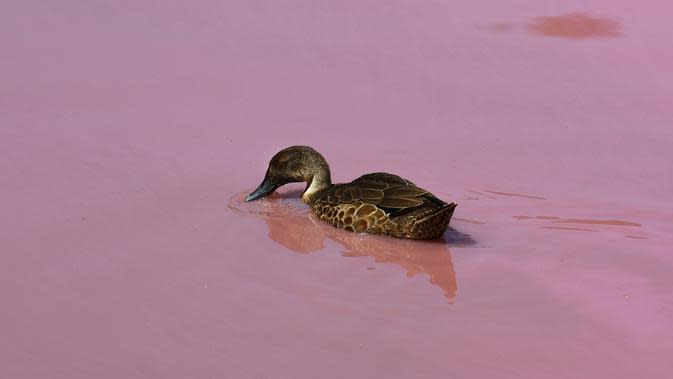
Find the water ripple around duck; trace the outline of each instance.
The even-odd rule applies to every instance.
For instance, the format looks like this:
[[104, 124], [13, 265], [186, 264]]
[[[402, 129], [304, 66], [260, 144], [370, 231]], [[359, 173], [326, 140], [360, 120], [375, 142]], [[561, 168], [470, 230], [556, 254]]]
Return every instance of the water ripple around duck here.
[[307, 205], [302, 202], [300, 198], [287, 196], [286, 194], [281, 194], [275, 193], [269, 196], [250, 202], [244, 202], [247, 192], [241, 192], [233, 195], [229, 198], [227, 207], [233, 212], [246, 215], [273, 217], [283, 217], [297, 215], [306, 215], [308, 211]]

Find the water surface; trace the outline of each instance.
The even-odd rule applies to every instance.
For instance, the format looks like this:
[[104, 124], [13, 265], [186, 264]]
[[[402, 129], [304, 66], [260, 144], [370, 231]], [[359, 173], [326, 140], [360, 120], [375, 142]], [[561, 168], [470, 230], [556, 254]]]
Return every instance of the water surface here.
[[[673, 212], [673, 84], [669, 2], [590, 1], [563, 5], [550, 1], [448, 3], [350, 1], [44, 2], [28, 0], [0, 3], [0, 300], [0, 378], [441, 378], [669, 378], [673, 348], [673, 259], [671, 255]], [[260, 182], [269, 158], [279, 149], [296, 144], [314, 145], [330, 162], [335, 182], [348, 181], [368, 172], [387, 171], [406, 177], [444, 199], [459, 203], [449, 232], [438, 242], [401, 241], [340, 231], [316, 221], [297, 197], [298, 186], [253, 204], [240, 200]], [[585, 27], [597, 20], [608, 20], [610, 36], [563, 37]]]

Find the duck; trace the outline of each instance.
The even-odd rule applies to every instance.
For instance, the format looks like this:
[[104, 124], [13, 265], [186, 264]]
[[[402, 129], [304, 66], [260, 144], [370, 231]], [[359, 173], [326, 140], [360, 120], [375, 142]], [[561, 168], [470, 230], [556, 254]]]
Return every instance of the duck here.
[[267, 196], [286, 183], [305, 182], [306, 186], [301, 198], [309, 207], [311, 211], [318, 219], [331, 225], [352, 232], [378, 234], [397, 238], [429, 240], [441, 238], [448, 226], [457, 204], [443, 201], [428, 191], [397, 175], [383, 172], [376, 172], [363, 175], [349, 183], [332, 184], [330, 168], [322, 154], [308, 146], [291, 146], [281, 150], [272, 157], [261, 184], [245, 198], [246, 203]]

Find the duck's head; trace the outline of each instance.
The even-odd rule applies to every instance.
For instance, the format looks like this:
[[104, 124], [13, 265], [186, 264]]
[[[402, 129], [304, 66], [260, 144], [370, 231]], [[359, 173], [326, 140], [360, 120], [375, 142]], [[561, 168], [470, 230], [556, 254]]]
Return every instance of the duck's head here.
[[262, 183], [258, 186], [256, 190], [246, 197], [245, 201], [251, 201], [269, 195], [278, 188], [283, 185], [294, 182], [306, 182], [307, 186], [302, 198], [307, 204], [316, 192], [331, 186], [331, 182], [329, 166], [323, 156], [311, 147], [303, 146], [293, 146], [284, 149], [274, 155], [270, 162]]

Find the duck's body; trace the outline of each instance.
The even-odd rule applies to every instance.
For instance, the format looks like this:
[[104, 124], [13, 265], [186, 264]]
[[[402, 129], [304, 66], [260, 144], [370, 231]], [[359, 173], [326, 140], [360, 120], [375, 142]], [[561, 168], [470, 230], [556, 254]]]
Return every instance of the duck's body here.
[[386, 173], [375, 173], [365, 175], [349, 183], [334, 185], [316, 195], [309, 204], [314, 214], [324, 221], [333, 225], [350, 231], [380, 234], [401, 238], [422, 239], [431, 239], [440, 237], [446, 229], [456, 205], [443, 202], [429, 192], [398, 176]]
[[250, 201], [270, 193], [283, 184], [301, 181], [307, 182], [307, 188], [301, 198], [310, 206], [313, 213], [323, 221], [345, 230], [387, 235], [392, 237], [416, 239], [432, 239], [441, 237], [446, 229], [457, 204], [444, 202], [429, 192], [396, 175], [385, 173], [375, 173], [364, 175], [349, 183], [331, 184], [329, 168], [324, 158], [312, 148], [303, 146], [294, 146], [283, 150], [272, 158], [264, 180], [257, 189], [245, 200]]

